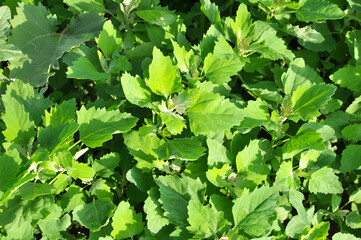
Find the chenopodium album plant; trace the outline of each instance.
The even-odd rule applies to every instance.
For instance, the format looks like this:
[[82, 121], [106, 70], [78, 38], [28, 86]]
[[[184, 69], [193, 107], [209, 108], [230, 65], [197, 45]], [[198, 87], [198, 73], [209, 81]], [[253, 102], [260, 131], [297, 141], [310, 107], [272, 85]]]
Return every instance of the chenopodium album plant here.
[[193, 4], [182, 1], [165, 1], [162, 7], [158, 0], [82, 0], [16, 1], [4, 0], [0, 9], [1, 108], [0, 201], [0, 239], [239, 239], [255, 239], [346, 240], [361, 239], [360, 191], [361, 139], [361, 29], [361, 4], [355, 0], [235, 0], [213, 2], [205, 0]]

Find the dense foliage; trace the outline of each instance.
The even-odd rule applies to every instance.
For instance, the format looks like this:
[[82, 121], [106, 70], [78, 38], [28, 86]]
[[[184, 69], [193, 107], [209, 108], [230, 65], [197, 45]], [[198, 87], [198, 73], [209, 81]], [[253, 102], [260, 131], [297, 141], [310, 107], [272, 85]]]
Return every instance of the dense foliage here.
[[350, 240], [361, 239], [361, 55], [361, 3], [357, 0], [237, 0], [217, 1], [203, 0], [199, 2], [146, 0], [0, 0], [1, 119], [0, 150], [0, 239], [181, 239], [217, 239], [242, 240], [251, 239]]

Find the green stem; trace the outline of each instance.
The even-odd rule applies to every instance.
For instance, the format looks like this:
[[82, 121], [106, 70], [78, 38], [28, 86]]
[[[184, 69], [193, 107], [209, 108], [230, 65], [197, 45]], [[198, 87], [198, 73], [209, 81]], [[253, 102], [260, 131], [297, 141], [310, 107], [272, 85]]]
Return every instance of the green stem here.
[[48, 183], [51, 184], [52, 184], [67, 170], [63, 169], [62, 171], [58, 173], [59, 174]]
[[79, 139], [78, 141], [73, 144], [73, 145], [68, 148], [68, 150], [70, 150], [81, 142], [80, 141]]

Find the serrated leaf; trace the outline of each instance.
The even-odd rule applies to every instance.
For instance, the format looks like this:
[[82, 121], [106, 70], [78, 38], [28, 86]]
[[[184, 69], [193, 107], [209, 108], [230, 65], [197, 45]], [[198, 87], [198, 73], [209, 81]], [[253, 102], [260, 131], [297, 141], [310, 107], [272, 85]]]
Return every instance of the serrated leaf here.
[[150, 91], [145, 84], [144, 80], [142, 79], [137, 75], [134, 77], [127, 72], [122, 75], [121, 80], [122, 87], [126, 98], [130, 102], [141, 107], [150, 107], [151, 105], [151, 93]]
[[345, 112], [346, 112], [346, 116], [349, 117], [350, 120], [354, 120], [358, 121], [361, 120], [361, 96], [360, 96], [356, 98], [355, 99], [348, 107]]
[[155, 186], [153, 177], [150, 173], [144, 172], [136, 167], [133, 167], [127, 172], [126, 177], [127, 180], [137, 186], [137, 188], [144, 192], [147, 192], [151, 187]]
[[177, 68], [173, 64], [169, 56], [165, 57], [162, 53], [158, 48], [154, 47], [153, 52], [153, 60], [149, 67], [149, 80], [148, 84], [150, 88], [155, 94], [163, 96], [167, 98], [170, 95], [180, 90], [182, 86], [180, 77], [178, 74]]
[[240, 128], [244, 128], [251, 129], [255, 127], [260, 126], [267, 123], [269, 120], [270, 122], [270, 116], [268, 107], [266, 102], [265, 102], [260, 99], [258, 99], [254, 101], [248, 101], [248, 104], [246, 108], [241, 109], [241, 112], [244, 117], [244, 118], [240, 125]]
[[193, 101], [190, 107], [186, 112], [188, 116], [190, 124], [191, 131], [196, 135], [203, 134], [209, 134], [216, 133], [220, 131], [225, 131], [229, 130], [234, 126], [239, 124], [242, 120], [242, 114], [239, 108], [227, 99], [225, 99], [218, 94], [216, 94], [204, 91], [201, 90], [198, 95]]
[[356, 65], [355, 67], [350, 65], [347, 65], [349, 66], [337, 70], [335, 73], [330, 76], [330, 79], [337, 84], [338, 84], [342, 87], [348, 88], [352, 91], [360, 91], [361, 87], [361, 65]]
[[278, 103], [282, 103], [283, 101], [282, 95], [278, 93], [278, 89], [275, 83], [271, 81], [263, 81], [253, 84], [243, 84], [242, 87], [258, 96], [258, 97], [256, 101], [259, 99], [261, 99], [273, 101]]
[[309, 128], [303, 128], [301, 127], [295, 136], [291, 137], [282, 147], [283, 154], [283, 158], [287, 159], [292, 157], [304, 150], [307, 149], [323, 150], [325, 149], [325, 145], [320, 133], [319, 134], [316, 130]]
[[73, 166], [67, 167], [68, 175], [75, 179], [87, 180], [92, 179], [92, 178], [95, 174], [95, 171], [89, 166], [87, 164], [75, 161], [74, 162], [73, 160], [72, 165]]
[[89, 192], [89, 193], [96, 196], [98, 200], [104, 200], [104, 201], [108, 200], [113, 201], [113, 194], [111, 190], [111, 187], [105, 182], [107, 181], [103, 179], [99, 179], [92, 183], [91, 189], [90, 187]]
[[169, 11], [164, 8], [156, 8], [154, 9], [140, 10], [136, 12], [137, 15], [145, 21], [151, 24], [154, 24], [162, 27], [166, 27], [170, 25], [175, 22], [176, 18], [176, 17], [173, 13]]
[[11, 15], [10, 8], [7, 6], [1, 6], [0, 9], [0, 39], [6, 39], [10, 32], [10, 25], [9, 20], [11, 19]]
[[212, 209], [209, 205], [203, 206], [198, 199], [191, 199], [189, 202], [187, 209], [188, 209], [188, 221], [190, 225], [186, 228], [198, 238], [208, 238], [212, 236], [217, 236], [218, 231], [226, 225], [226, 221], [223, 217], [223, 212], [219, 212], [213, 208]]
[[68, 78], [85, 79], [93, 80], [95, 81], [106, 80], [110, 78], [110, 73], [102, 72], [98, 71], [98, 70], [89, 59], [84, 57], [81, 57], [76, 60], [72, 62], [72, 65], [68, 67], [68, 71], [66, 73]]
[[335, 4], [328, 2], [330, 1], [324, 0], [304, 0], [300, 2], [300, 7], [296, 12], [296, 16], [300, 21], [309, 22], [314, 22], [326, 20], [331, 20], [340, 19], [344, 17], [345, 13]]
[[288, 72], [283, 73], [282, 76], [281, 80], [283, 84], [284, 90], [285, 93], [291, 95], [297, 88], [302, 86], [306, 84], [318, 84], [323, 82], [323, 80], [317, 73], [317, 72], [310, 67], [306, 65], [304, 59], [300, 58], [297, 58], [293, 61], [292, 61], [287, 71]]
[[96, 159], [92, 167], [94, 170], [96, 175], [98, 175], [102, 177], [107, 178], [114, 174], [114, 169], [119, 166], [120, 158], [119, 154], [114, 152], [107, 154], [102, 156], [100, 159]]
[[79, 186], [75, 185], [71, 185], [66, 191], [66, 193], [65, 193], [59, 197], [59, 199], [58, 203], [64, 210], [64, 212], [70, 212], [78, 206], [80, 205], [84, 205], [86, 200], [86, 197], [83, 191]]
[[202, 3], [201, 9], [203, 12], [205, 14], [212, 24], [214, 24], [222, 33], [223, 29], [223, 28], [221, 20], [220, 13], [216, 4], [211, 2], [210, 0], [201, 0], [201, 5]]
[[172, 223], [180, 227], [187, 225], [187, 217], [188, 219], [187, 209], [188, 203], [191, 198], [199, 198], [199, 192], [204, 191], [205, 187], [206, 187], [199, 179], [195, 180], [188, 177], [183, 177], [181, 178], [175, 175], [171, 176], [169, 175], [167, 176], [162, 176], [158, 177], [155, 181], [159, 185], [160, 195], [160, 199], [162, 206], [165, 211], [165, 215], [169, 220]]
[[[229, 179], [232, 174], [233, 169], [232, 168], [232, 167], [227, 164], [225, 164], [221, 167], [214, 167], [207, 170], [206, 175], [207, 179], [214, 185], [218, 187], [231, 187], [232, 185], [232, 183], [230, 179]], [[233, 175], [236, 176], [234, 173]]]
[[114, 204], [109, 201], [96, 200], [88, 204], [82, 205], [77, 206], [73, 211], [73, 217], [75, 221], [77, 221], [83, 226], [93, 231], [98, 231], [102, 227], [106, 225], [112, 215], [115, 208]]
[[[103, 24], [103, 18], [96, 14], [86, 13], [82, 13], [75, 19], [71, 20], [67, 28], [62, 33], [57, 33], [56, 18], [50, 17], [47, 9], [40, 4], [38, 6], [21, 4], [17, 10], [17, 15], [10, 21], [13, 28], [12, 33], [12, 37], [8, 42], [23, 51], [24, 57], [11, 61], [11, 77], [20, 79], [34, 86], [41, 86], [47, 82], [49, 69], [54, 68], [58, 68], [58, 59], [66, 52], [86, 41], [96, 36], [99, 32]], [[31, 29], [31, 34], [29, 35], [28, 29]]]
[[275, 184], [276, 186], [280, 186], [283, 192], [284, 191], [295, 190], [299, 188], [301, 184], [301, 182], [297, 175], [293, 172], [293, 168], [292, 161], [284, 161], [280, 166], [280, 167], [276, 174]]
[[310, 86], [306, 85], [299, 87], [293, 92], [292, 97], [292, 101], [293, 113], [299, 115], [302, 119], [306, 121], [311, 119], [320, 115], [319, 109], [323, 108], [325, 104], [331, 100], [331, 96], [335, 93], [336, 89], [335, 85], [325, 84], [315, 84]]
[[275, 188], [271, 188], [267, 186], [262, 187], [257, 189], [250, 193], [248, 189], [245, 189], [240, 197], [236, 199], [235, 203], [232, 209], [232, 211], [234, 218], [234, 222], [236, 227], [241, 229], [245, 232], [254, 236], [262, 236], [271, 226], [269, 223], [269, 219], [276, 211], [277, 203], [279, 196], [278, 192]]
[[206, 77], [212, 82], [216, 84], [221, 84], [229, 82], [231, 79], [230, 77], [237, 74], [242, 68], [245, 64], [238, 59], [240, 58], [228, 59], [224, 59], [220, 58], [214, 54], [210, 53], [209, 53], [204, 60], [204, 64], [203, 69], [204, 72]]
[[172, 41], [172, 44], [174, 49], [173, 53], [177, 60], [177, 66], [182, 72], [189, 73], [191, 70], [192, 64], [194, 57], [194, 53], [192, 49], [189, 51], [186, 50], [184, 46], [180, 47], [178, 43], [174, 41]]
[[50, 155], [56, 151], [57, 150], [63, 147], [68, 145], [73, 139], [74, 134], [78, 129], [78, 124], [74, 123], [68, 123], [63, 125], [59, 125], [55, 127], [52, 125], [50, 125], [45, 128], [40, 129], [39, 133], [38, 134], [38, 139], [41, 147], [45, 148], [50, 151], [49, 152]]
[[254, 25], [252, 24], [252, 20], [251, 15], [248, 11], [247, 7], [248, 6], [243, 3], [241, 3], [238, 8], [236, 14], [236, 16], [234, 24], [232, 27], [234, 34], [237, 38], [237, 44], [239, 44], [243, 39], [244, 41], [247, 37], [251, 37], [254, 33]]
[[337, 233], [333, 235], [332, 240], [360, 240], [361, 238], [358, 238], [351, 234], [347, 233]]
[[50, 107], [50, 111], [45, 111], [45, 126], [47, 126], [51, 125], [55, 127], [56, 127], [61, 124], [65, 124], [69, 122], [73, 122], [75, 121], [77, 106], [76, 108], [76, 103], [75, 99], [71, 99], [66, 101], [65, 101], [60, 104], [55, 104], [55, 106], [51, 108]]
[[207, 164], [209, 167], [213, 167], [222, 165], [226, 163], [230, 163], [230, 161], [227, 156], [226, 149], [221, 143], [216, 140], [211, 139], [207, 139], [208, 153], [208, 157]]
[[44, 195], [52, 194], [54, 190], [54, 188], [52, 185], [44, 183], [28, 182], [21, 186], [21, 187], [19, 190], [19, 194], [26, 200], [32, 200], [39, 196]]
[[349, 172], [353, 170], [358, 168], [361, 164], [361, 154], [360, 156], [361, 149], [361, 145], [347, 145], [345, 149], [342, 152], [341, 165], [341, 169], [340, 167], [341, 172], [346, 173], [344, 172]]
[[140, 213], [137, 214], [134, 210], [134, 209], [128, 202], [122, 201], [121, 201], [118, 206], [116, 210], [112, 219], [113, 220], [112, 224], [113, 230], [111, 234], [115, 239], [119, 239], [130, 238], [138, 234], [143, 231], [144, 224], [142, 221], [142, 214]]
[[133, 117], [128, 113], [120, 113], [118, 110], [108, 111], [104, 108], [101, 109], [93, 107], [89, 109], [82, 107], [77, 113], [79, 127], [80, 139], [83, 143], [92, 148], [99, 147], [106, 141], [112, 139], [112, 135], [116, 133], [120, 133], [128, 131], [133, 127], [134, 127], [138, 119]]
[[193, 161], [198, 160], [203, 154], [204, 156], [204, 151], [206, 150], [198, 140], [194, 138], [176, 138], [172, 140], [169, 140], [164, 143], [156, 149], [154, 151], [158, 154], [159, 158], [164, 160], [169, 159], [178, 159], [182, 160]]
[[361, 215], [354, 211], [351, 211], [346, 217], [346, 225], [353, 229], [357, 229], [361, 228]]
[[81, 12], [88, 11], [92, 13], [96, 13], [105, 11], [105, 9], [103, 5], [103, 1], [101, 0], [64, 0], [64, 3], [68, 5], [69, 6], [69, 10], [76, 14], [80, 13]]
[[0, 155], [0, 172], [2, 173], [0, 176], [0, 191], [3, 191], [8, 189], [12, 187], [12, 186], [17, 180], [17, 175], [20, 168], [20, 165], [22, 161], [20, 157], [19, 158], [19, 153], [14, 149]]
[[318, 224], [313, 226], [307, 234], [308, 235], [305, 235], [301, 236], [301, 240], [324, 240], [327, 238], [329, 229], [330, 227], [330, 223], [328, 222], [321, 222]]
[[300, 27], [296, 25], [294, 26], [290, 24], [287, 24], [284, 28], [286, 32], [293, 36], [298, 38], [298, 40], [302, 46], [305, 42], [310, 43], [316, 43], [314, 44], [322, 43], [325, 39], [322, 35], [322, 34], [315, 30], [315, 29], [308, 25], [304, 27]]
[[45, 218], [46, 219], [41, 219], [38, 224], [43, 234], [50, 240], [55, 240], [61, 238], [61, 232], [66, 230], [71, 224], [71, 219], [70, 215], [66, 214], [62, 217], [62, 208], [58, 206], [54, 206], [54, 208], [50, 214], [50, 215]]
[[265, 163], [270, 160], [274, 155], [273, 149], [270, 142], [265, 139], [257, 140], [251, 140], [249, 144], [241, 151], [237, 154], [236, 159], [237, 172], [243, 175], [245, 179], [252, 181], [257, 185], [263, 181], [267, 179], [267, 177], [270, 172], [270, 167]]
[[355, 124], [345, 127], [342, 131], [342, 135], [347, 139], [349, 139], [355, 141], [361, 141], [361, 124]]
[[122, 40], [118, 35], [116, 29], [110, 20], [109, 20], [104, 23], [103, 28], [99, 35], [99, 37], [95, 39], [99, 47], [102, 51], [105, 57], [107, 58], [111, 58], [113, 53], [121, 51], [122, 47]]
[[160, 195], [159, 191], [155, 188], [151, 188], [148, 192], [148, 197], [145, 201], [144, 204], [144, 212], [146, 213], [147, 225], [148, 229], [154, 234], [158, 233], [163, 227], [169, 224], [169, 220], [168, 219], [164, 217], [164, 211], [161, 206], [161, 204], [159, 201]]
[[309, 191], [313, 193], [335, 194], [343, 193], [343, 189], [341, 184], [337, 177], [334, 173], [332, 168], [327, 167], [323, 167], [312, 174], [309, 183]]

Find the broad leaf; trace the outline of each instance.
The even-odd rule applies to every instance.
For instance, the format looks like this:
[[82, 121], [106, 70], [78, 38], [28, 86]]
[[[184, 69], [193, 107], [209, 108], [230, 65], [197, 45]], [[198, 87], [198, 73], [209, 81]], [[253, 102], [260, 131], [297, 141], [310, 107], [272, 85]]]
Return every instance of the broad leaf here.
[[[62, 33], [57, 33], [56, 19], [50, 16], [46, 8], [40, 4], [39, 6], [21, 4], [17, 10], [17, 15], [10, 21], [13, 28], [12, 33], [12, 37], [8, 42], [22, 50], [24, 56], [11, 62], [11, 76], [22, 80], [29, 83], [34, 86], [40, 86], [46, 83], [50, 73], [51, 68], [59, 68], [58, 59], [66, 52], [97, 35], [103, 24], [103, 18], [96, 14], [86, 13], [82, 13], [75, 19], [71, 20], [67, 28]], [[31, 29], [30, 34], [28, 29]]]
[[88, 11], [92, 13], [96, 13], [105, 11], [105, 9], [103, 5], [103, 1], [101, 0], [64, 0], [64, 3], [68, 5], [69, 6], [69, 10], [76, 14], [86, 11]]
[[177, 68], [173, 64], [169, 56], [166, 58], [158, 48], [154, 47], [153, 52], [153, 60], [149, 67], [149, 80], [148, 84], [150, 88], [155, 94], [163, 96], [167, 98], [170, 95], [180, 90], [182, 86], [180, 77], [178, 74]]
[[355, 141], [361, 141], [361, 124], [355, 124], [345, 127], [342, 131], [342, 135], [347, 139], [349, 139]]
[[234, 218], [234, 222], [236, 227], [241, 229], [245, 232], [254, 236], [262, 236], [271, 226], [269, 223], [269, 218], [275, 213], [279, 196], [278, 192], [275, 188], [271, 188], [267, 186], [264, 186], [258, 189], [257, 189], [250, 193], [248, 189], [245, 189], [241, 197], [237, 198], [233, 207], [232, 211]]
[[335, 73], [330, 76], [330, 79], [337, 84], [338, 84], [342, 87], [348, 88], [352, 91], [360, 91], [361, 87], [361, 74], [360, 76], [361, 69], [361, 65], [354, 66], [348, 65], [348, 66], [337, 70]]
[[312, 174], [309, 183], [309, 191], [313, 193], [335, 194], [337, 194], [342, 193], [343, 189], [341, 184], [337, 176], [333, 173], [333, 169], [332, 169], [328, 167], [323, 167]]
[[134, 77], [132, 76], [128, 73], [124, 73], [121, 78], [121, 82], [124, 93], [128, 101], [141, 107], [147, 107], [151, 106], [151, 92], [147, 88], [144, 81], [138, 75]]
[[187, 207], [189, 216], [188, 221], [190, 225], [186, 228], [198, 238], [208, 238], [212, 236], [217, 236], [217, 232], [223, 227], [225, 226], [226, 221], [223, 217], [223, 212], [219, 212], [213, 208], [212, 209], [209, 205], [205, 206], [202, 205], [199, 200], [195, 199], [191, 199]]
[[119, 154], [113, 152], [102, 156], [100, 159], [96, 159], [92, 167], [97, 175], [101, 176], [102, 177], [107, 178], [114, 174], [114, 169], [119, 166], [120, 158]]
[[301, 240], [324, 240], [327, 238], [329, 229], [330, 229], [330, 223], [328, 222], [320, 222], [320, 223], [312, 227], [309, 232], [305, 235], [301, 236]]
[[342, 18], [346, 15], [345, 14], [336, 4], [332, 4], [332, 3], [326, 0], [302, 0], [300, 3], [301, 7], [296, 11], [296, 16], [300, 21], [309, 22], [313, 22], [325, 20], [338, 19]]
[[83, 107], [77, 112], [79, 128], [80, 139], [83, 143], [92, 148], [99, 147], [106, 141], [112, 139], [112, 135], [116, 133], [120, 133], [128, 131], [136, 125], [137, 119], [133, 117], [128, 113], [121, 113], [115, 110], [112, 111], [108, 111], [104, 108], [101, 109], [93, 107], [89, 109]]
[[194, 138], [175, 138], [175, 139], [167, 141], [155, 150], [159, 157], [159, 159], [178, 159], [183, 160], [194, 161], [198, 159], [203, 155], [204, 155], [204, 151], [206, 150], [198, 140]]
[[341, 169], [340, 167], [341, 172], [346, 173], [344, 172], [349, 172], [358, 168], [361, 166], [361, 154], [360, 156], [361, 149], [361, 145], [347, 145], [345, 149], [342, 152], [341, 165]]
[[147, 225], [148, 229], [154, 234], [158, 233], [163, 227], [169, 224], [169, 220], [165, 217], [164, 216], [164, 211], [161, 206], [161, 204], [159, 201], [160, 195], [159, 191], [155, 188], [151, 188], [148, 192], [148, 197], [145, 201], [144, 204], [144, 212], [146, 213]]
[[190, 124], [191, 131], [196, 135], [203, 134], [209, 134], [216, 133], [220, 131], [226, 131], [236, 125], [239, 125], [242, 120], [242, 114], [240, 110], [237, 106], [232, 103], [227, 99], [225, 99], [218, 94], [216, 94], [204, 91], [201, 90], [198, 95], [194, 100], [187, 112]]
[[281, 190], [284, 191], [295, 190], [300, 187], [301, 183], [301, 181], [293, 170], [293, 168], [292, 161], [284, 161], [280, 166], [280, 167], [276, 174], [275, 184], [276, 186], [280, 186]]
[[96, 38], [96, 41], [99, 47], [102, 51], [106, 58], [111, 58], [114, 52], [115, 53], [121, 51], [122, 45], [122, 39], [118, 36], [116, 28], [115, 28], [110, 20], [109, 20], [104, 23], [102, 31], [100, 33], [98, 38]]
[[142, 214], [140, 213], [137, 214], [128, 202], [122, 201], [121, 201], [118, 206], [116, 210], [112, 219], [113, 220], [112, 224], [113, 230], [110, 234], [116, 239], [121, 239], [130, 238], [138, 234], [143, 231], [144, 224], [142, 221]]
[[99, 231], [102, 226], [106, 225], [109, 219], [113, 214], [115, 207], [110, 201], [106, 201], [96, 200], [91, 203], [77, 206], [73, 211], [73, 216], [74, 220], [78, 221], [81, 225], [86, 227], [93, 231]]

